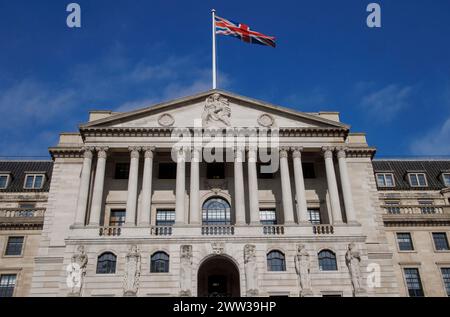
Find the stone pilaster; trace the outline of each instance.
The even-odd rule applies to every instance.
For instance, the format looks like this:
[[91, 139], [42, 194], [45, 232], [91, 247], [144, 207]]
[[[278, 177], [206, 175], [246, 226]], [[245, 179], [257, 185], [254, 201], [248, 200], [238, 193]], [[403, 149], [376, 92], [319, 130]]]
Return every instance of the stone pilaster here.
[[234, 154], [234, 190], [235, 208], [236, 225], [242, 225], [246, 223], [245, 214], [244, 186], [243, 168], [242, 164], [244, 157], [245, 153], [242, 148], [236, 148]]
[[94, 148], [90, 147], [83, 148], [84, 152], [84, 157], [79, 189], [77, 203], [77, 207], [75, 221], [75, 226], [80, 226], [85, 225], [85, 221], [89, 192], [91, 172], [93, 153], [93, 149]]
[[346, 214], [348, 223], [356, 223], [356, 217], [353, 202], [353, 198], [352, 194], [350, 181], [348, 173], [346, 158], [346, 151], [344, 148], [340, 148], [337, 155], [338, 159], [339, 168], [340, 176], [341, 183], [345, 209]]
[[289, 171], [288, 157], [289, 149], [282, 147], [280, 150], [280, 172], [281, 176], [282, 198], [284, 214], [284, 220], [285, 224], [290, 224], [294, 223], [294, 217], [291, 186]]
[[248, 151], [248, 176], [249, 196], [250, 218], [250, 223], [255, 225], [260, 223], [259, 206], [258, 184], [257, 175], [257, 168], [256, 164], [257, 160], [257, 147], [250, 147]]
[[326, 172], [327, 181], [331, 207], [332, 210], [333, 224], [342, 224], [342, 215], [340, 206], [338, 190], [335, 171], [334, 167], [333, 156], [333, 150], [328, 147], [323, 147], [323, 153], [325, 162]]
[[178, 225], [184, 225], [185, 223], [185, 164], [185, 149], [179, 148], [177, 151], [177, 162], [176, 185], [176, 208], [175, 223]]
[[297, 216], [300, 223], [308, 223], [309, 217], [307, 207], [306, 195], [305, 188], [303, 171], [301, 157], [303, 149], [302, 147], [292, 147], [293, 153], [294, 177], [296, 194], [297, 198]]
[[191, 171], [190, 180], [190, 224], [200, 224], [201, 218], [200, 198], [199, 185], [200, 182], [199, 167], [201, 155], [201, 148], [197, 147], [191, 150], [191, 154], [192, 152], [191, 159], [191, 166], [190, 173]]
[[92, 203], [91, 207], [90, 220], [89, 224], [92, 226], [98, 226], [100, 223], [100, 216], [102, 207], [103, 199], [104, 181], [107, 155], [108, 147], [96, 147], [97, 153], [97, 163], [95, 177], [93, 192]]
[[141, 212], [139, 216], [139, 225], [144, 226], [149, 226], [150, 224], [151, 203], [152, 191], [152, 183], [153, 167], [154, 147], [143, 147], [144, 155], [144, 161], [143, 180], [142, 191]]

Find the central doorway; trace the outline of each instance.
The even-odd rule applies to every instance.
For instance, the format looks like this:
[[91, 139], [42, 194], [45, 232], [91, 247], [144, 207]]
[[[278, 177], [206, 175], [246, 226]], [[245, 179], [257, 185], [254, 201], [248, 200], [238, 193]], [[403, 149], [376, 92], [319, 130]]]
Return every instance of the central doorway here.
[[202, 263], [198, 271], [198, 297], [240, 297], [240, 288], [239, 271], [235, 264], [229, 259], [223, 256], [215, 256], [208, 259]]

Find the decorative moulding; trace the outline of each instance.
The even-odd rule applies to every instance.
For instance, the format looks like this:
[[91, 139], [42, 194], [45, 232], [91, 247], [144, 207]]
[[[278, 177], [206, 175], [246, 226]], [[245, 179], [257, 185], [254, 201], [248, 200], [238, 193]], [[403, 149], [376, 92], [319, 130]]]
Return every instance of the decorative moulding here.
[[172, 127], [175, 122], [175, 121], [172, 115], [168, 114], [169, 113], [164, 113], [158, 118], [158, 122], [161, 126], [166, 127]]
[[263, 114], [258, 117], [257, 121], [260, 126], [267, 127], [271, 127], [274, 125], [275, 121], [273, 117], [271, 115], [267, 114]]

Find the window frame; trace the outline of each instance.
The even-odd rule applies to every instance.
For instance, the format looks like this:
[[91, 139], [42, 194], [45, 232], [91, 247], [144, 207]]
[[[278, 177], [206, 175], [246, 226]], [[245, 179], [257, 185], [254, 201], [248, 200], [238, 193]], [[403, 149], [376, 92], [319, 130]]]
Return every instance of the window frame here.
[[[18, 258], [23, 257], [25, 247], [26, 237], [27, 236], [12, 235], [11, 236], [7, 236], [6, 242], [4, 246], [3, 255], [3, 257], [12, 258]], [[7, 255], [6, 253], [8, 249], [9, 241], [10, 238], [22, 238], [22, 245], [21, 247], [20, 254], [14, 255]]]
[[[167, 252], [163, 250], [159, 250], [154, 252], [150, 255], [150, 273], [161, 274], [166, 274], [170, 273], [170, 266], [171, 268], [170, 261], [170, 254]], [[155, 268], [160, 267], [153, 264], [157, 262], [155, 261], [164, 261], [164, 271], [153, 270], [153, 268]], [[160, 259], [162, 258], [156, 259], [154, 261], [153, 257], [160, 254], [167, 256], [167, 259]]]
[[[176, 215], [175, 210], [174, 208], [157, 208], [155, 214], [155, 226], [167, 227], [172, 226], [174, 225], [176, 218], [175, 219]], [[158, 214], [162, 213], [160, 214], [165, 213], [166, 215], [164, 220], [159, 220], [164, 222], [163, 224], [159, 224], [158, 221]], [[167, 214], [169, 213], [173, 214], [173, 221], [167, 217]]]
[[[401, 214], [401, 201], [399, 200], [385, 200], [384, 203], [385, 208], [389, 214], [395, 215], [396, 214]], [[392, 212], [392, 210], [395, 210], [395, 212]]]
[[[125, 225], [126, 221], [126, 209], [124, 208], [111, 208], [109, 212], [109, 218], [108, 225], [111, 227], [122, 227]], [[113, 212], [123, 212], [123, 222], [119, 221], [115, 221], [115, 224], [111, 224], [113, 223], [111, 222], [113, 217], [112, 216]], [[114, 217], [117, 218], [121, 218], [119, 217]]]
[[[318, 267], [320, 272], [338, 272], [339, 270], [338, 260], [337, 257], [336, 253], [332, 250], [330, 249], [322, 249], [317, 253], [317, 257]], [[322, 265], [322, 268], [321, 266], [321, 260], [323, 260], [323, 258], [321, 258], [321, 253], [323, 253], [326, 252], [330, 253], [334, 256], [335, 268], [336, 269], [330, 270], [328, 269], [324, 270]]]
[[[322, 224], [323, 221], [321, 212], [320, 208], [307, 208], [308, 218], [308, 222], [313, 225], [318, 225]], [[311, 216], [312, 214], [312, 212], [317, 212], [317, 213], [319, 216], [319, 223], [317, 223], [313, 222], [313, 220]]]
[[[117, 272], [118, 258], [116, 254], [114, 252], [110, 251], [104, 251], [97, 256], [96, 269], [96, 275], [104, 276], [105, 275], [115, 275]], [[115, 260], [114, 265], [114, 272], [99, 272], [99, 266], [100, 258], [105, 255], [107, 255], [108, 254], [113, 255]]]
[[[428, 185], [427, 174], [423, 172], [412, 172], [407, 174], [408, 176], [408, 180], [410, 187], [419, 188], [424, 187], [428, 187]], [[425, 184], [423, 185], [420, 184], [419, 179], [419, 175], [423, 175], [424, 176]], [[415, 176], [417, 181], [417, 185], [413, 185], [413, 182], [411, 181], [411, 177], [414, 176]]]
[[[396, 187], [396, 183], [394, 174], [390, 172], [377, 172], [376, 174], [375, 172], [377, 187], [382, 188], [394, 188]], [[387, 175], [391, 176], [392, 180], [392, 185], [387, 185], [386, 179], [386, 175]], [[382, 175], [384, 184], [382, 185], [379, 184], [379, 180], [378, 177]]]
[[12, 293], [9, 295], [11, 296], [1, 297], [0, 298], [14, 297], [16, 292], [17, 287], [19, 278], [19, 273], [14, 272], [1, 272], [0, 275], [0, 290], [2, 289], [1, 282], [3, 277], [6, 276], [14, 276], [14, 281]]
[[[202, 205], [202, 226], [217, 226], [215, 225], [223, 226], [227, 226], [232, 225], [233, 221], [231, 211], [231, 205], [227, 199], [223, 197], [219, 196], [213, 196], [205, 200]], [[209, 203], [214, 203], [214, 201], [221, 201], [225, 203], [228, 207], [224, 208], [224, 217], [220, 218], [210, 217], [215, 214], [218, 215], [222, 215], [222, 209], [209, 209], [206, 205]], [[216, 214], [212, 212], [217, 211]]]
[[[46, 174], [42, 173], [25, 173], [24, 181], [23, 185], [23, 189], [30, 190], [35, 190], [42, 189], [46, 181]], [[42, 177], [42, 181], [40, 187], [36, 187], [35, 185], [36, 181], [36, 177], [40, 177], [38, 176]], [[27, 181], [28, 177], [33, 177], [32, 187], [27, 187]]]
[[[396, 243], [398, 252], [406, 253], [411, 252], [416, 252], [415, 248], [415, 244], [413, 238], [413, 236], [411, 232], [406, 232], [400, 231], [402, 232], [395, 232]], [[400, 246], [399, 238], [398, 235], [400, 234], [408, 234], [410, 238], [411, 246], [412, 248], [409, 250], [402, 250]]]
[[[435, 252], [442, 253], [450, 252], [450, 244], [448, 239], [448, 235], [447, 232], [439, 231], [441, 232], [431, 232], [431, 236], [433, 247]], [[447, 245], [447, 249], [442, 250], [438, 249], [437, 248], [435, 238], [435, 234], [442, 234], [445, 236], [445, 240]]]
[[[267, 272], [273, 272], [278, 273], [287, 271], [286, 262], [286, 256], [284, 252], [278, 249], [273, 249], [268, 252], [267, 251], [266, 258]], [[281, 261], [281, 265], [275, 265], [270, 261]], [[269, 258], [272, 254], [281, 255], [281, 257], [273, 257]], [[277, 267], [281, 268], [280, 270], [276, 269], [272, 269], [275, 268], [279, 268]]]
[[[277, 225], [278, 223], [277, 211], [276, 208], [260, 208], [259, 211], [259, 216], [260, 224], [266, 226]], [[266, 213], [266, 217], [270, 214], [268, 213], [273, 213], [274, 217], [274, 221], [275, 222], [271, 223], [268, 222], [272, 220], [270, 219], [262, 219], [262, 213]]]
[[0, 173], [0, 177], [6, 177], [6, 179], [5, 186], [3, 187], [0, 186], [0, 190], [5, 189], [7, 189], [10, 184], [11, 177], [10, 173]]
[[447, 285], [446, 285], [444, 276], [443, 271], [444, 270], [449, 270], [449, 286], [450, 284], [450, 265], [442, 265], [444, 266], [440, 266], [439, 269], [441, 277], [442, 285], [443, 283], [444, 292], [446, 293], [447, 297], [450, 297], [450, 285], [448, 289], [447, 290]]
[[[450, 173], [446, 172], [444, 172], [441, 175], [441, 179], [443, 184], [445, 185], [443, 186], [450, 187]], [[448, 184], [445, 180], [445, 176], [448, 176], [449, 177], [449, 181]]]
[[[423, 285], [421, 271], [420, 273], [420, 268], [416, 266], [405, 266], [403, 267], [402, 268], [402, 273], [405, 287], [406, 291], [408, 297], [426, 297], [425, 289]], [[416, 270], [418, 275], [418, 279], [420, 284], [420, 288], [422, 292], [422, 296], [411, 296], [409, 287], [408, 286], [408, 282], [406, 276], [406, 270]]]

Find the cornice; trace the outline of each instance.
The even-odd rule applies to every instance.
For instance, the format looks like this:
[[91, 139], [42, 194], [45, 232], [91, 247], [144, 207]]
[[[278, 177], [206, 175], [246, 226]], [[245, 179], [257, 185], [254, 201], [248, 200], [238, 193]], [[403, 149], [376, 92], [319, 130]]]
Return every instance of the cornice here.
[[83, 158], [84, 156], [84, 151], [82, 147], [51, 147], [50, 149], [49, 147], [49, 152], [52, 158]]

